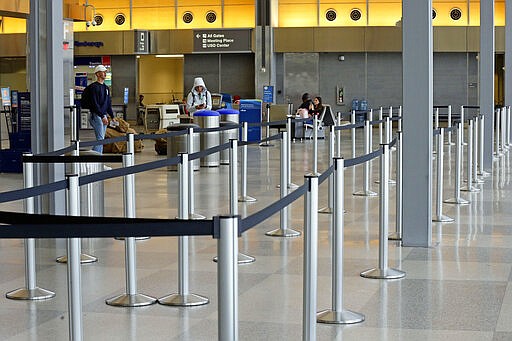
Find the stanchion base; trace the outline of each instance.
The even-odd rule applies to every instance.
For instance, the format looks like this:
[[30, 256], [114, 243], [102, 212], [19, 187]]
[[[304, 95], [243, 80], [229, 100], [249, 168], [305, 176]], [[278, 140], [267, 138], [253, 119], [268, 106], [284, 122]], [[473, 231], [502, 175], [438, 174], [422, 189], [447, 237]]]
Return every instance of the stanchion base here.
[[299, 187], [297, 184], [293, 183], [289, 183], [288, 185], [288, 189], [295, 189]]
[[467, 200], [460, 198], [452, 198], [450, 199], [445, 200], [442, 202], [449, 204], [465, 205], [469, 205], [470, 202]]
[[272, 147], [275, 145], [268, 143], [260, 143], [259, 146], [262, 147]]
[[445, 142], [444, 146], [445, 145], [452, 146], [456, 144], [453, 142]]
[[193, 294], [187, 294], [181, 295], [183, 294], [174, 293], [176, 294], [171, 294], [158, 299], [157, 302], [162, 305], [187, 307], [188, 306], [197, 306], [204, 305], [209, 303], [209, 299], [205, 297], [199, 295]]
[[435, 217], [431, 220], [434, 222], [454, 222], [455, 220], [454, 218], [443, 215]]
[[475, 184], [481, 184], [485, 183], [485, 181], [481, 179], [477, 178], [478, 179], [474, 179], [472, 183]]
[[402, 235], [396, 232], [394, 232], [388, 235], [388, 240], [397, 241], [403, 240], [402, 239]]
[[[80, 259], [80, 263], [82, 264], [86, 264], [96, 262], [98, 261], [98, 258], [94, 256], [82, 253], [81, 252]], [[67, 263], [68, 258], [67, 255], [63, 255], [65, 256], [61, 256], [56, 259], [56, 262], [61, 263]]]
[[[145, 240], [150, 239], [150, 237], [135, 237], [135, 240]], [[121, 241], [125, 240], [125, 237], [114, 237], [115, 240], [121, 240]]]
[[[240, 264], [247, 264], [255, 262], [255, 257], [241, 253], [238, 253], [238, 258], [237, 263]], [[218, 258], [216, 255], [213, 259], [214, 262], [218, 262]]]
[[279, 228], [266, 232], [265, 234], [266, 236], [277, 237], [297, 237], [301, 235], [301, 232], [292, 229], [286, 228], [288, 229], [283, 229]]
[[192, 213], [190, 214], [189, 215], [189, 219], [194, 220], [202, 220], [206, 219], [206, 217], [200, 214], [196, 213]]
[[373, 268], [375, 269], [371, 269], [361, 272], [360, 276], [365, 278], [378, 279], [399, 279], [405, 277], [406, 273], [402, 271], [396, 269], [390, 268], [381, 269], [377, 268]]
[[374, 197], [378, 195], [377, 193], [372, 191], [368, 191], [362, 190], [363, 191], [359, 191], [352, 194], [355, 196], [363, 196]]
[[490, 176], [490, 173], [485, 171], [481, 171], [477, 173], [477, 175], [482, 177], [486, 177]]
[[[389, 179], [388, 182], [388, 184], [396, 184], [396, 181], [393, 179]], [[380, 180], [375, 180], [374, 183], [379, 184], [380, 182]]]
[[52, 298], [56, 295], [54, 292], [41, 288], [37, 287], [33, 289], [21, 288], [6, 293], [6, 298], [16, 300], [43, 300]]
[[126, 307], [137, 307], [151, 305], [156, 303], [157, 299], [140, 293], [136, 294], [127, 294], [125, 293], [106, 300], [105, 301], [106, 304], [111, 306]]
[[330, 310], [324, 310], [317, 314], [317, 323], [336, 324], [353, 324], [362, 322], [365, 320], [365, 316], [362, 314], [348, 310], [343, 310], [339, 312], [334, 311]]
[[478, 188], [474, 187], [471, 185], [467, 186], [465, 186], [461, 188], [461, 191], [474, 193], [482, 191]]
[[333, 210], [329, 207], [324, 207], [320, 209], [319, 208], [318, 213], [327, 214], [332, 214], [333, 212]]
[[257, 199], [250, 196], [243, 196], [245, 197], [240, 197], [238, 198], [238, 202], [256, 202], [257, 200]]

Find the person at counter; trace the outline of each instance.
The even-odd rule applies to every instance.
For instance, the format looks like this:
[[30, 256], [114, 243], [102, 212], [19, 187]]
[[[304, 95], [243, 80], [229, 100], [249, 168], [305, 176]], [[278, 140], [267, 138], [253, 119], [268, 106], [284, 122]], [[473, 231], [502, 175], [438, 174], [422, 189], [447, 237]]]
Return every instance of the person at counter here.
[[204, 82], [201, 77], [194, 78], [194, 83], [193, 87], [189, 93], [187, 97], [186, 110], [191, 114], [198, 110], [205, 109], [211, 110], [212, 106], [212, 101], [210, 92], [208, 91]]

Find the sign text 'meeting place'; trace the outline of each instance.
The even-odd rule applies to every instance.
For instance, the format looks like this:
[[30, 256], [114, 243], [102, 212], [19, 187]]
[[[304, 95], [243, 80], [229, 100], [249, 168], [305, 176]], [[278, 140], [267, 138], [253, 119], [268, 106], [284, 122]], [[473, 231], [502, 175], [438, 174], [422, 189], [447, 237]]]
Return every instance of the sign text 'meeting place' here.
[[196, 30], [194, 33], [194, 52], [250, 52], [250, 30]]

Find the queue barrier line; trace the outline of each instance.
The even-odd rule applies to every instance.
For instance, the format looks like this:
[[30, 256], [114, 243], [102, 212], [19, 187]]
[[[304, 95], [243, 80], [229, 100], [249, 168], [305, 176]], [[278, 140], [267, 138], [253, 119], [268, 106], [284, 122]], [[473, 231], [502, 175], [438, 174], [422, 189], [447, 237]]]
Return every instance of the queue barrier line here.
[[80, 142], [80, 146], [82, 147], [86, 147], [99, 145], [103, 145], [118, 142], [123, 142], [127, 141], [127, 139], [126, 134], [122, 136], [100, 140], [86, 141]]
[[73, 143], [69, 146], [52, 152], [50, 152], [38, 154], [38, 156], [57, 156], [65, 154], [70, 152], [76, 149], [76, 143], [77, 142]]
[[[181, 155], [176, 157], [159, 160], [123, 168], [108, 170], [79, 177], [79, 185], [81, 186], [98, 181], [105, 180], [156, 169], [178, 164], [181, 162]], [[94, 155], [72, 156], [55, 156], [40, 154], [41, 155], [22, 156], [23, 162], [44, 163], [68, 163], [91, 162], [122, 162], [122, 155]], [[0, 193], [0, 203], [14, 201], [62, 190], [66, 188], [66, 179], [61, 181], [29, 188]], [[190, 154], [189, 160], [194, 160], [219, 151], [229, 148], [229, 142], [225, 144], [213, 147], [196, 153]], [[264, 140], [270, 140], [279, 139], [281, 135], [277, 134]], [[246, 144], [260, 143], [261, 141], [253, 142]], [[127, 139], [123, 135], [122, 139]]]
[[[295, 201], [307, 192], [306, 183], [293, 191], [284, 197], [280, 199], [263, 209], [247, 217], [240, 220], [239, 227], [242, 233], [248, 230], [267, 219], [282, 209]], [[378, 157], [382, 154], [384, 148], [380, 147], [380, 148], [369, 154], [354, 158], [345, 160], [345, 168], [357, 165]], [[327, 179], [334, 171], [334, 166], [331, 166], [323, 173], [318, 177], [319, 184]], [[396, 142], [396, 138], [392, 141]]]
[[51, 183], [38, 186], [21, 189], [5, 192], [0, 193], [0, 203], [2, 203], [14, 201], [24, 199], [58, 191], [63, 190], [67, 188], [67, 180], [63, 180]]
[[138, 237], [151, 236], [155, 237], [190, 236], [215, 236], [214, 220], [193, 220], [171, 219], [137, 218], [72, 216], [41, 214], [34, 214], [0, 211], [0, 234], [0, 238], [106, 238], [122, 236], [129, 237]]

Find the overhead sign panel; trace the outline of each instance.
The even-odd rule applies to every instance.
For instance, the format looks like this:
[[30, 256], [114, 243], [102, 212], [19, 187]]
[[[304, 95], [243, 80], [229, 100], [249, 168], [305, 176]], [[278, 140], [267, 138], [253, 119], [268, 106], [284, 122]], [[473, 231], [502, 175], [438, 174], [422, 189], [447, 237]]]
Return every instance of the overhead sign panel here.
[[227, 30], [219, 29], [217, 30], [194, 30], [194, 52], [199, 53], [240, 52], [251, 52], [251, 29], [231, 29]]

